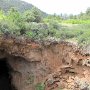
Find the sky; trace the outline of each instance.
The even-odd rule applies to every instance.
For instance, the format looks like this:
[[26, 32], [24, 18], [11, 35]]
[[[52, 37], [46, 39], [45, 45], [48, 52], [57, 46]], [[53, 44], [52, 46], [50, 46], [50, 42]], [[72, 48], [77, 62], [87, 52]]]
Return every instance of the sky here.
[[79, 14], [81, 12], [85, 12], [88, 7], [90, 7], [90, 0], [23, 0], [21, 1], [25, 1], [32, 4], [37, 7], [41, 10], [49, 14], [54, 14], [55, 13], [59, 15], [62, 13], [63, 14]]

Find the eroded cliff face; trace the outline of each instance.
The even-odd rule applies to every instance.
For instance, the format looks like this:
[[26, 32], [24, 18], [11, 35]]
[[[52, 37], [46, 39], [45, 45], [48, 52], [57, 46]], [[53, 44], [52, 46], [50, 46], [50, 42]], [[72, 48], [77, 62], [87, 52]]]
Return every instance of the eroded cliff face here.
[[83, 52], [75, 45], [71, 43], [67, 42], [58, 42], [54, 41], [52, 42], [50, 41], [40, 42], [28, 40], [24, 38], [17, 38], [19, 39], [14, 38], [10, 38], [0, 37], [0, 58], [7, 58], [7, 61], [11, 68], [10, 74], [12, 77], [11, 81], [12, 85], [17, 89], [15, 90], [36, 90], [36, 85], [39, 83], [43, 83], [45, 87], [45, 90], [58, 90], [62, 88], [62, 89], [69, 90], [90, 90], [90, 84], [89, 86], [90, 80], [90, 58], [89, 54], [83, 54]]

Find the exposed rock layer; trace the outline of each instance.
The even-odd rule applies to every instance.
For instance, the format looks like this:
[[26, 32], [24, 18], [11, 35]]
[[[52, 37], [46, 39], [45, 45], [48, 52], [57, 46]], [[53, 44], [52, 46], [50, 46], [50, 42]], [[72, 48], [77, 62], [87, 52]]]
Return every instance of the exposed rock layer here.
[[[12, 38], [0, 37], [0, 58], [7, 58], [7, 62], [8, 62], [12, 69], [10, 73], [12, 76], [12, 83], [16, 88], [18, 90], [35, 90], [35, 86], [39, 83], [41, 83], [43, 82], [45, 86], [45, 90], [57, 90], [60, 88], [62, 88], [68, 90], [83, 90], [86, 88], [89, 88], [90, 78], [90, 56], [87, 54], [83, 54], [77, 46], [71, 43], [65, 42], [58, 42], [54, 41], [52, 42], [50, 41], [40, 42], [28, 40], [24, 38]], [[87, 90], [89, 89], [85, 89]]]

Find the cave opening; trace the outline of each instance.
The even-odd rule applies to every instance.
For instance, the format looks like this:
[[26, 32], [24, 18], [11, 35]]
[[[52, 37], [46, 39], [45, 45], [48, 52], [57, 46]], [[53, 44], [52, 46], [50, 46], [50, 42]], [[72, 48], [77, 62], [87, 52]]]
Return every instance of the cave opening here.
[[10, 67], [8, 63], [7, 64], [7, 59], [5, 58], [1, 59], [0, 60], [0, 90], [16, 90], [14, 89], [13, 88], [13, 87], [11, 83], [11, 78], [12, 78], [10, 74]]

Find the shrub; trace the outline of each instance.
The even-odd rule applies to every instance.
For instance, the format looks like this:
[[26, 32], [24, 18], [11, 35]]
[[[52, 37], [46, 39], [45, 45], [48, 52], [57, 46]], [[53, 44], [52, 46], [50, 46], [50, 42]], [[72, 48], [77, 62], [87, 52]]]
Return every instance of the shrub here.
[[9, 21], [5, 20], [6, 21], [0, 21], [0, 32], [3, 34], [7, 33], [10, 34], [20, 35], [20, 28], [16, 25], [13, 23]]
[[39, 83], [35, 86], [35, 90], [45, 90], [45, 85], [41, 83]]

